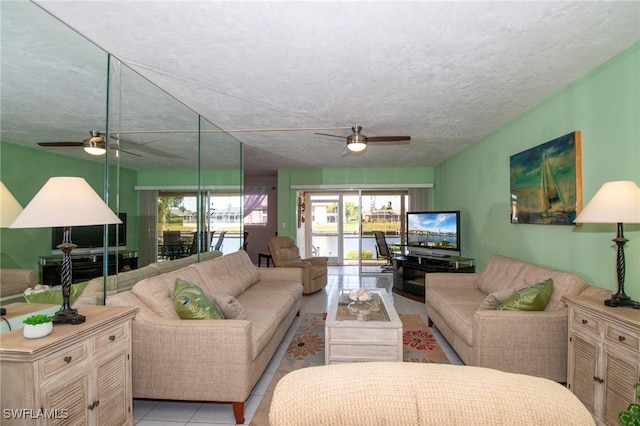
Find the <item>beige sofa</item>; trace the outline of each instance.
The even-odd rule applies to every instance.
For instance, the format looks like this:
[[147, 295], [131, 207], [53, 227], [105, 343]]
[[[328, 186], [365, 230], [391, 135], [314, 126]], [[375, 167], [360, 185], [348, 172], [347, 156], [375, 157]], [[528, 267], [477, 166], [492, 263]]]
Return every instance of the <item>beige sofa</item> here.
[[[131, 290], [134, 285], [141, 280], [185, 267], [199, 261], [201, 262], [222, 256], [223, 252], [216, 250], [213, 251], [200, 253], [183, 258], [156, 262], [140, 268], [129, 271], [107, 276], [106, 283], [106, 296], [114, 295], [118, 293]], [[88, 305], [100, 305], [104, 304], [104, 277], [100, 276], [90, 280], [80, 296], [75, 301], [71, 307], [75, 308]]]
[[589, 412], [579, 400], [565, 387], [550, 380], [478, 367], [435, 364], [388, 362], [339, 364], [306, 368], [293, 371], [282, 378], [275, 388], [269, 414], [270, 426], [299, 426], [404, 425], [408, 426], [423, 425], [522, 425], [537, 426], [541, 425], [586, 426], [595, 424]]
[[[551, 269], [499, 255], [493, 255], [482, 273], [464, 274], [432, 273], [427, 275], [425, 305], [430, 326], [435, 325], [465, 364], [542, 377], [559, 382], [567, 382], [567, 340], [568, 312], [561, 297], [571, 295], [609, 293], [605, 290], [587, 285], [583, 279], [575, 274]], [[533, 285], [549, 278], [553, 279], [553, 292], [549, 303], [544, 311], [530, 311], [478, 310], [487, 297], [508, 293]]]
[[270, 238], [268, 242], [268, 247], [274, 263], [275, 267], [299, 268], [302, 272], [303, 294], [310, 294], [319, 291], [327, 285], [327, 269], [328, 257], [322, 257], [322, 256], [306, 258], [301, 258], [299, 249], [292, 238], [285, 236], [278, 236]]
[[[293, 268], [256, 268], [245, 251], [239, 251], [218, 258], [193, 264], [181, 269], [144, 279], [133, 286], [132, 290], [107, 297], [106, 305], [127, 305], [140, 307], [133, 323], [133, 356], [132, 360], [133, 396], [137, 398], [176, 400], [232, 402], [236, 422], [243, 423], [244, 402], [261, 376], [298, 312], [302, 302], [301, 270]], [[217, 293], [236, 297], [248, 319], [200, 320], [181, 320], [175, 312], [173, 298], [174, 285], [177, 278], [195, 283], [209, 294]]]

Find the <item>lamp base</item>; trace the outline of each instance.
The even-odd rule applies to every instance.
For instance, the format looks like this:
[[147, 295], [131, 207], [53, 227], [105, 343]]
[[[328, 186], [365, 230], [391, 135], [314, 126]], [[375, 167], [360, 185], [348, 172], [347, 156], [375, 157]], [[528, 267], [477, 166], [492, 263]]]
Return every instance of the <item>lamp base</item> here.
[[57, 311], [52, 320], [54, 324], [80, 324], [86, 321], [86, 317], [77, 313], [76, 309], [68, 309], [64, 310]]
[[635, 309], [640, 309], [640, 302], [637, 302], [625, 295], [621, 297], [615, 295], [610, 298], [604, 301], [604, 305], [611, 307], [631, 307]]

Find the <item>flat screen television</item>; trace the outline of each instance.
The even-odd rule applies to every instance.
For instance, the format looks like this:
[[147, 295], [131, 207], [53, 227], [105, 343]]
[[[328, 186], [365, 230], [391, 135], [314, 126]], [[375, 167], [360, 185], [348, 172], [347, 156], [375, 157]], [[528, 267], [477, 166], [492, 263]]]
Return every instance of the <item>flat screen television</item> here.
[[429, 211], [427, 212], [407, 212], [407, 247], [409, 254], [439, 257], [454, 256], [461, 256], [460, 237], [460, 211]]
[[[104, 225], [93, 225], [91, 226], [85, 226], [71, 227], [71, 241], [78, 246], [72, 252], [72, 254], [98, 254], [103, 252], [104, 232]], [[119, 213], [118, 216], [123, 224], [108, 224], [108, 249], [113, 250], [117, 249], [122, 250], [126, 249], [126, 243], [127, 213]], [[63, 254], [57, 247], [63, 240], [63, 227], [56, 227], [52, 229], [52, 254]]]

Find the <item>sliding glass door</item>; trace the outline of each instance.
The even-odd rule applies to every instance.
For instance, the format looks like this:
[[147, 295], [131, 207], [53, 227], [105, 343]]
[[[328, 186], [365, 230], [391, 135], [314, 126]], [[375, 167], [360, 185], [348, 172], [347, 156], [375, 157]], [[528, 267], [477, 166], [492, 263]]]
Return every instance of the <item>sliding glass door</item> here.
[[309, 198], [310, 242], [311, 256], [328, 256], [330, 265], [357, 266], [361, 272], [380, 272], [383, 265], [387, 263], [387, 259], [379, 255], [374, 236], [374, 231], [383, 231], [389, 245], [403, 244], [405, 235], [404, 228], [405, 214], [407, 203], [407, 191], [397, 190], [375, 191], [356, 190], [352, 191], [328, 192], [312, 192]]

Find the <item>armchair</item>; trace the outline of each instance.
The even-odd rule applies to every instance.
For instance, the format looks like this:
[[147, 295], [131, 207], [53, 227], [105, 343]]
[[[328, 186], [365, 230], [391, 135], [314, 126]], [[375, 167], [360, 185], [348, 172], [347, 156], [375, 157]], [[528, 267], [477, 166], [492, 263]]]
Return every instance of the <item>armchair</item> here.
[[327, 282], [327, 257], [314, 257], [302, 259], [298, 248], [292, 238], [284, 236], [277, 236], [271, 238], [268, 242], [268, 247], [275, 266], [278, 267], [300, 268], [302, 273], [303, 294], [309, 294], [320, 290], [326, 286]]

